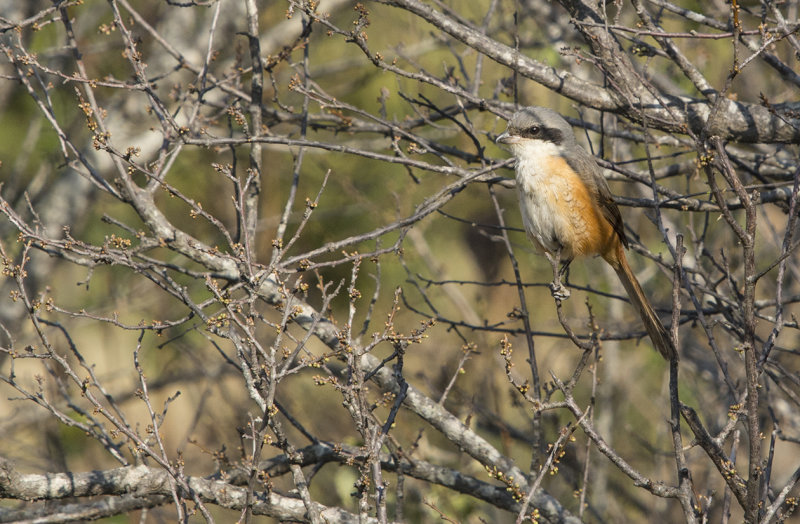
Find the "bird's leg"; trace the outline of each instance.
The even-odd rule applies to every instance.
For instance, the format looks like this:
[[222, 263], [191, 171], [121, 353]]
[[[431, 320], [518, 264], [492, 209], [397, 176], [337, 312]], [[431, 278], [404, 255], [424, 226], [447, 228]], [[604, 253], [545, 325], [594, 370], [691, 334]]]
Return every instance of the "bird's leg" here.
[[552, 296], [558, 300], [565, 300], [570, 297], [570, 292], [561, 282], [561, 276], [567, 269], [572, 259], [565, 260], [563, 266], [559, 267], [561, 263], [561, 247], [560, 245], [556, 252], [552, 254], [547, 251], [545, 254], [552, 267], [554, 277], [550, 287]]
[[565, 284], [569, 286], [569, 271], [570, 265], [573, 259], [571, 258], [561, 261], [560, 274]]

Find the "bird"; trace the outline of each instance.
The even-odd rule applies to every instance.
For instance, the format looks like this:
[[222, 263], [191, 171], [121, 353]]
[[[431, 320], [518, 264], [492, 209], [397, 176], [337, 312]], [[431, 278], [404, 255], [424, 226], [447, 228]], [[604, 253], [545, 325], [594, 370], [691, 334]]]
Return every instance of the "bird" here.
[[534, 245], [544, 252], [553, 267], [554, 279], [551, 290], [556, 301], [569, 297], [569, 292], [561, 283], [560, 278], [574, 258], [598, 255], [610, 265], [618, 276], [632, 304], [636, 309], [654, 346], [667, 361], [679, 360], [678, 354], [665, 327], [659, 318], [628, 263], [625, 253], [628, 243], [621, 214], [597, 161], [576, 140], [571, 126], [558, 112], [546, 107], [530, 106], [517, 111], [508, 122], [508, 128], [495, 139], [514, 155], [516, 185], [523, 223], [528, 237]]

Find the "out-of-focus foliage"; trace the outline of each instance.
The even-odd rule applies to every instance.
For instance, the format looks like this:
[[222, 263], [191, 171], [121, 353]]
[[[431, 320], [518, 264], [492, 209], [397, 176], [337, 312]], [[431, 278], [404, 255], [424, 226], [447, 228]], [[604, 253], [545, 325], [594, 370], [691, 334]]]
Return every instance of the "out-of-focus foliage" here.
[[[800, 434], [797, 304], [799, 298], [796, 230], [800, 137], [798, 1], [668, 3], [663, 0], [597, 3], [588, 1], [372, 2], [260, 2], [244, 0], [142, 2], [92, 0], [0, 2], [0, 247], [4, 277], [0, 284], [0, 427], [0, 521], [99, 519], [350, 522], [507, 521], [787, 521], [796, 507]], [[522, 233], [510, 159], [493, 143], [509, 116], [522, 105], [552, 106], [570, 119], [580, 143], [595, 154], [618, 198], [631, 243], [628, 259], [679, 346], [680, 362], [666, 363], [657, 355], [615, 277], [601, 259], [577, 260], [569, 267], [570, 300], [556, 303], [548, 290], [553, 273]]]

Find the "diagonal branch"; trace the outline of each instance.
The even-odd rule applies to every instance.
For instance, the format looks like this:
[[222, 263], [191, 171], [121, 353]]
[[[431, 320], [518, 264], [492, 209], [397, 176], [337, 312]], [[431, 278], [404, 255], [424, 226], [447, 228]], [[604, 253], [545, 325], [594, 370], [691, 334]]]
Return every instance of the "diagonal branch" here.
[[[678, 133], [699, 132], [703, 129], [711, 113], [711, 104], [706, 100], [683, 96], [664, 95], [665, 105], [661, 105], [629, 76], [636, 70], [627, 54], [601, 25], [602, 19], [597, 8], [584, 1], [561, 1], [564, 6], [576, 20], [578, 28], [583, 32], [594, 53], [604, 56], [604, 70], [611, 76], [613, 81], [630, 89], [639, 97], [635, 106], [603, 86], [589, 82], [520, 54], [511, 47], [490, 38], [473, 28], [457, 22], [418, 0], [380, 0], [381, 3], [407, 10], [470, 47], [548, 88], [581, 104], [600, 110], [621, 114], [637, 122], [641, 120], [638, 103], [643, 105], [649, 125], [659, 130]], [[716, 120], [710, 133], [727, 140], [748, 143], [770, 142], [785, 143], [800, 143], [800, 103], [792, 102], [771, 106], [777, 113], [785, 116], [778, 116], [765, 107], [726, 99], [722, 117]]]

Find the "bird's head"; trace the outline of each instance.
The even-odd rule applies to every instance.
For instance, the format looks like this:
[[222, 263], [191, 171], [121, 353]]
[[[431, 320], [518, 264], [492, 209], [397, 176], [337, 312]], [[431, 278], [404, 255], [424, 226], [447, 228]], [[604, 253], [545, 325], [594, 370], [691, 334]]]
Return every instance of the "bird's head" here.
[[535, 106], [531, 106], [516, 112], [509, 121], [506, 131], [497, 137], [496, 142], [505, 146], [513, 153], [518, 154], [528, 147], [539, 147], [546, 144], [551, 144], [557, 147], [570, 144], [575, 142], [574, 134], [570, 125], [560, 114], [548, 108]]

